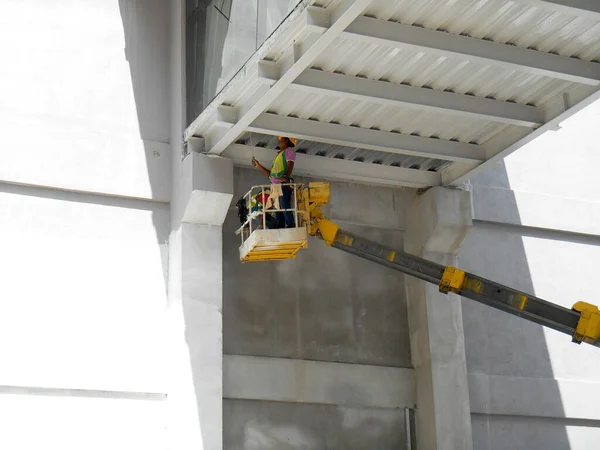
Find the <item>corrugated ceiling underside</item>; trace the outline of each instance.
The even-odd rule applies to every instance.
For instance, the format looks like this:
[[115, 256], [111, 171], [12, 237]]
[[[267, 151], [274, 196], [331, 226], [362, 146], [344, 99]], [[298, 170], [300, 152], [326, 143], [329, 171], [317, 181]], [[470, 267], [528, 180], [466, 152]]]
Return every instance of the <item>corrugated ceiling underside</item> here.
[[268, 111], [287, 116], [293, 116], [305, 119], [316, 119], [321, 122], [336, 123], [355, 126], [368, 129], [378, 129], [382, 131], [390, 131], [427, 137], [464, 142], [483, 143], [503, 130], [507, 128], [506, 124], [468, 118], [459, 118], [455, 115], [419, 111], [412, 108], [402, 108], [343, 98], [333, 95], [311, 94], [292, 90], [288, 90], [272, 104]]
[[[589, 61], [600, 61], [600, 21], [587, 18], [568, 15], [510, 1], [486, 0], [379, 0], [366, 10], [365, 15], [389, 21], [488, 40]], [[573, 83], [546, 77], [470, 62], [462, 59], [442, 57], [405, 48], [400, 49], [352, 41], [340, 38], [317, 59], [313, 67], [332, 72], [338, 71], [353, 76], [357, 75], [377, 80], [381, 79], [396, 83], [404, 83], [419, 87], [426, 86], [438, 90], [450, 90], [463, 94], [468, 93], [483, 97], [490, 96], [500, 100], [540, 106], [551, 98], [572, 87]]]
[[[438, 172], [442, 169], [450, 164], [451, 162], [437, 159], [429, 159], [362, 149], [327, 144], [305, 140], [298, 140], [296, 148], [298, 153], [324, 157], [333, 158], [366, 163], [433, 171]], [[237, 142], [247, 145], [275, 149], [278, 143], [276, 136], [247, 132]]]
[[417, 25], [434, 30], [444, 30], [454, 34], [468, 35], [481, 39], [489, 39], [499, 43], [508, 43], [525, 48], [534, 48], [543, 52], [555, 52], [563, 56], [576, 56], [582, 59], [591, 61], [600, 57], [599, 24], [598, 20], [556, 12], [544, 8], [526, 5], [517, 1], [481, 0], [454, 0], [450, 1], [428, 0], [378, 0], [370, 6], [364, 14], [383, 20], [389, 20], [410, 25]]
[[404, 48], [400, 49], [347, 40], [340, 38], [317, 58], [312, 67], [331, 72], [343, 73], [352, 76], [361, 76], [369, 79], [389, 81], [395, 83], [402, 83], [418, 87], [427, 87], [442, 91], [447, 90], [462, 94], [474, 95], [478, 97], [490, 97], [504, 101], [541, 106], [549, 99], [572, 87], [574, 83], [504, 68], [494, 65], [486, 65], [455, 58], [444, 57]]
[[[322, 53], [311, 66], [316, 69], [359, 77], [529, 105], [540, 106], [575, 87], [576, 83], [514, 70], [431, 54], [406, 48], [396, 48], [345, 39], [341, 37]], [[509, 1], [485, 0], [458, 0], [442, 2], [438, 0], [379, 0], [366, 10], [365, 16], [462, 35], [593, 61], [600, 58], [600, 22], [591, 19], [567, 15]], [[290, 88], [269, 107], [268, 111], [282, 115], [422, 136], [482, 144], [512, 126], [501, 123], [437, 113], [419, 111], [412, 108], [401, 108], [342, 98], [335, 95], [308, 94]]]
[[[314, 69], [388, 82], [542, 107], [550, 101], [580, 86], [576, 83], [534, 74], [493, 64], [472, 62], [465, 59], [440, 56], [398, 45], [394, 47], [345, 38], [342, 34], [311, 64]], [[512, 1], [499, 0], [376, 0], [363, 15], [382, 20], [486, 40], [589, 61], [600, 62], [600, 20], [589, 17], [580, 17]], [[445, 140], [482, 144], [499, 135], [508, 134], [516, 126], [462, 115], [423, 111], [414, 108], [383, 105], [379, 102], [351, 99], [334, 94], [316, 94], [296, 90], [292, 85], [267, 108], [268, 112], [280, 115]], [[301, 141], [298, 148], [308, 154], [388, 165], [438, 171], [452, 163], [447, 161], [414, 157], [306, 141]], [[289, 52], [293, 41], [299, 42], [308, 35], [304, 21], [298, 20], [280, 42], [275, 42], [262, 53], [264, 58], [277, 61]], [[261, 144], [274, 149], [276, 138], [247, 132], [240, 140], [253, 145]], [[240, 89], [232, 89], [228, 95], [230, 104], [236, 106], [244, 94]], [[340, 4], [340, 0], [318, 0], [313, 3], [331, 9]]]

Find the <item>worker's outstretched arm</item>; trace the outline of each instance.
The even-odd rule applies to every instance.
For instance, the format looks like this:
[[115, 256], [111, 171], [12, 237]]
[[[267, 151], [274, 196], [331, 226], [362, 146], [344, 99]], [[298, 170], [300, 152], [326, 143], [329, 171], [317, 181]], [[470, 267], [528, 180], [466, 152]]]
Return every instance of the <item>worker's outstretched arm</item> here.
[[265, 176], [269, 177], [270, 173], [270, 171], [260, 164], [257, 160], [253, 158], [252, 161], [252, 165], [260, 170]]

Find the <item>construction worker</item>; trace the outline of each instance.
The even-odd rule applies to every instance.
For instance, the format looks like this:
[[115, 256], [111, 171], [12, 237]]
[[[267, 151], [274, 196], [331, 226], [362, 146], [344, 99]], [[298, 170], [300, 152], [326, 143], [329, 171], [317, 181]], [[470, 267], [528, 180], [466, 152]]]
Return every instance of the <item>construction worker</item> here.
[[[282, 136], [278, 136], [278, 153], [273, 162], [270, 171], [261, 165], [256, 159], [252, 159], [253, 166], [258, 168], [264, 175], [269, 177], [272, 185], [290, 183], [296, 155], [294, 148], [296, 144], [296, 139]], [[275, 215], [276, 220], [275, 224], [275, 228], [295, 228], [294, 212], [290, 211], [285, 212], [276, 212]], [[291, 209], [291, 199], [293, 191], [292, 187], [288, 185], [281, 186], [282, 194], [279, 200], [280, 209]]]

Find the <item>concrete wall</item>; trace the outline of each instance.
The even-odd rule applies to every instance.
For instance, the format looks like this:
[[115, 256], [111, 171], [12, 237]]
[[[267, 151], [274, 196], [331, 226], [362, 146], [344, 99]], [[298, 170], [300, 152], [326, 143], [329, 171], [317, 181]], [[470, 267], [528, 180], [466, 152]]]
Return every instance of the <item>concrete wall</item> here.
[[[274, 263], [239, 264], [239, 237], [233, 233], [239, 224], [235, 208], [231, 208], [223, 228], [224, 326], [223, 346], [225, 355], [243, 355], [345, 363], [396, 368], [410, 368], [410, 347], [406, 317], [406, 302], [403, 276], [369, 262], [327, 247], [315, 238], [310, 240], [308, 249], [301, 251], [296, 260]], [[286, 448], [405, 448], [403, 411], [398, 409], [357, 407], [335, 405], [323, 406], [312, 403], [279, 403], [233, 399], [226, 399], [224, 406], [225, 447], [233, 449], [275, 448], [260, 442], [278, 442], [286, 436], [291, 440]], [[332, 182], [332, 197], [325, 214], [346, 228], [378, 241], [401, 249], [403, 244], [404, 212], [415, 192], [409, 190], [375, 188]], [[266, 179], [256, 171], [236, 168], [234, 204], [252, 185], [264, 183]], [[278, 378], [286, 373], [273, 370], [272, 378], [263, 380], [268, 384], [284, 382]], [[330, 389], [340, 389], [333, 371], [321, 376], [332, 377]], [[346, 385], [348, 398], [358, 394], [358, 386]], [[252, 374], [244, 371], [245, 376], [236, 378], [243, 384]]]
[[168, 100], [168, 8], [161, 0], [90, 2], [55, 1], [1, 2], [0, 7], [0, 56], [2, 60], [0, 106], [0, 233], [2, 240], [0, 303], [0, 423], [0, 447], [14, 449], [45, 448], [160, 448], [164, 441], [165, 420], [163, 415], [165, 394], [164, 359], [164, 318], [166, 309], [167, 249], [169, 226], [170, 164]]
[[224, 438], [224, 448], [233, 450], [286, 449], [334, 449], [338, 448], [351, 449], [379, 448], [384, 449], [405, 449], [404, 411], [397, 409], [379, 409], [357, 408], [327, 405], [237, 400], [224, 400], [224, 418], [226, 425], [226, 432]]
[[[596, 168], [600, 162], [597, 146], [600, 117], [600, 103], [597, 102], [562, 124], [562, 129], [548, 133], [507, 158], [504, 163], [472, 180], [474, 226], [460, 252], [460, 264], [468, 270], [569, 308], [578, 300], [598, 304], [595, 282], [597, 263], [600, 258], [600, 230], [596, 219], [600, 213]], [[597, 395], [600, 379], [597, 371], [598, 349], [585, 345], [577, 346], [565, 335], [465, 300], [463, 309], [473, 426], [474, 448], [494, 450], [519, 448], [576, 449], [594, 448], [600, 436], [600, 412]]]

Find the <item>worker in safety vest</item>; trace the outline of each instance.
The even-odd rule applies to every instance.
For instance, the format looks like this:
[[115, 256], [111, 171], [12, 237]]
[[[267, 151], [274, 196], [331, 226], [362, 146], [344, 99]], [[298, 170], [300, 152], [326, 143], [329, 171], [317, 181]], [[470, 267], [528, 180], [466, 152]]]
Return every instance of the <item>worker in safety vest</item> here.
[[[256, 159], [252, 159], [253, 166], [258, 168], [262, 173], [270, 178], [271, 184], [281, 184], [290, 183], [296, 155], [294, 148], [296, 144], [296, 139], [282, 136], [278, 136], [278, 153], [273, 162], [270, 171], [261, 165]], [[276, 219], [275, 228], [295, 228], [294, 212], [289, 211], [287, 212], [275, 212]], [[280, 209], [291, 209], [291, 199], [293, 192], [293, 187], [283, 185], [282, 188], [282, 195], [279, 201], [280, 205]]]

